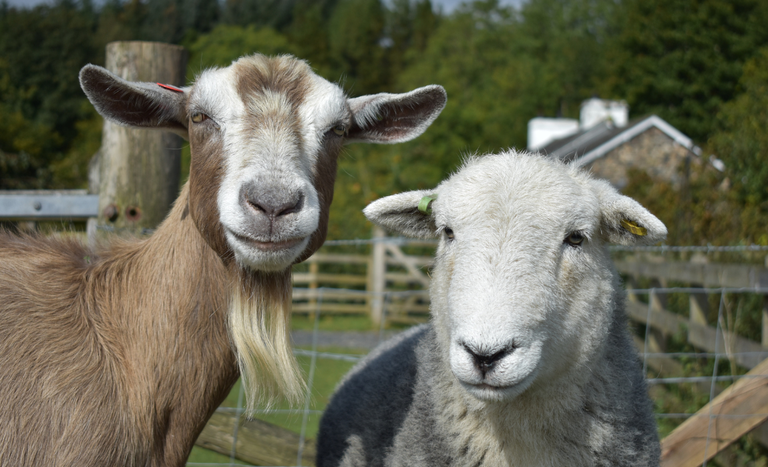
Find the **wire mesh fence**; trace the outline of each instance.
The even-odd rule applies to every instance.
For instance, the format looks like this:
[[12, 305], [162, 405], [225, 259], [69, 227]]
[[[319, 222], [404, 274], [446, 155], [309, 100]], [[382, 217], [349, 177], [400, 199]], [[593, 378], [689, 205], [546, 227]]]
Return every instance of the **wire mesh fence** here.
[[[768, 357], [768, 348], [763, 347], [763, 318], [767, 289], [681, 287], [640, 289], [629, 287], [627, 306], [631, 331], [636, 343], [655, 408], [661, 438], [667, 437], [684, 423], [694, 423], [699, 432], [696, 459], [693, 464], [669, 463], [663, 465], [758, 465], [768, 460], [768, 438], [761, 430], [762, 423], [768, 418], [768, 405], [753, 402], [764, 391], [768, 400], [768, 372], [759, 365]], [[232, 422], [229, 451], [225, 456], [205, 461], [199, 448], [187, 466], [242, 465], [313, 466], [312, 456], [319, 418], [331, 392], [341, 376], [376, 344], [407, 327], [403, 325], [393, 326], [387, 318], [392, 303], [423, 295], [423, 291], [388, 291], [377, 297], [368, 292], [321, 287], [314, 290], [316, 311], [297, 317], [300, 327], [294, 331], [295, 353], [306, 369], [307, 391], [301, 407], [282, 407], [258, 412], [255, 417], [293, 433], [294, 448], [286, 450], [292, 462], [265, 464], [246, 451], [245, 444], [259, 441], [243, 436], [243, 424]], [[324, 295], [348, 295], [353, 298], [382, 298], [385, 317], [376, 329], [360, 330], [354, 316], [345, 316], [323, 311]], [[734, 396], [730, 402], [718, 405], [712, 403], [739, 381], [757, 381], [748, 397]], [[233, 414], [238, 420], [244, 412], [242, 388], [238, 384], [233, 391], [235, 403], [221, 407], [217, 413]], [[702, 329], [712, 331], [703, 333], [711, 342], [703, 342], [694, 334]], [[413, 315], [414, 322], [427, 320], [426, 314]], [[724, 441], [733, 444], [730, 450], [722, 451]]]

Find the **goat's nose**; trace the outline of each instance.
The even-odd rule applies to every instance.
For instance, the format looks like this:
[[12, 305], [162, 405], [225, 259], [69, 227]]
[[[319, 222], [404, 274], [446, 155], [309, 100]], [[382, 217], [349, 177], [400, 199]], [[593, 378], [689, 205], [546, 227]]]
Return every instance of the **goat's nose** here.
[[285, 200], [278, 200], [271, 198], [248, 198], [247, 201], [253, 208], [265, 214], [270, 217], [279, 217], [300, 211], [303, 204], [303, 195], [299, 193], [299, 194], [291, 199]]
[[281, 187], [269, 187], [252, 183], [244, 186], [242, 192], [243, 200], [253, 209], [271, 218], [276, 218], [298, 212], [302, 209], [304, 202], [304, 194], [298, 190]]
[[502, 359], [513, 352], [515, 348], [512, 345], [496, 352], [485, 352], [474, 349], [465, 343], [463, 346], [473, 359], [473, 362], [476, 368], [481, 372], [483, 376], [494, 368], [497, 363]]

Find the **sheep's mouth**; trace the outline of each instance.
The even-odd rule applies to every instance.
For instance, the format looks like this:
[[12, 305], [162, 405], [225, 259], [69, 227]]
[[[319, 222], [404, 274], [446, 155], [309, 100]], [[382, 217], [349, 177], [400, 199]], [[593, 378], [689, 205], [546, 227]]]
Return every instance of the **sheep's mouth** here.
[[509, 380], [495, 384], [491, 384], [485, 379], [477, 382], [473, 381], [471, 382], [459, 380], [460, 383], [465, 390], [474, 397], [482, 401], [493, 402], [508, 401], [513, 399], [523, 393], [529, 388], [536, 378], [537, 371], [535, 370], [525, 375], [521, 375], [513, 380]]

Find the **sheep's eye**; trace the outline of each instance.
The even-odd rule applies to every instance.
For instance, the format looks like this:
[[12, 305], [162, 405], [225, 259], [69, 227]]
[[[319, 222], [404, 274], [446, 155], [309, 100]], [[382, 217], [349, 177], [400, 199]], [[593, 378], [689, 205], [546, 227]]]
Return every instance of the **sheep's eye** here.
[[196, 123], [200, 123], [210, 118], [206, 115], [198, 112], [199, 113], [194, 113], [191, 118], [192, 122]]
[[565, 239], [565, 243], [566, 243], [572, 246], [578, 246], [582, 244], [584, 240], [584, 236], [579, 232], [571, 232]]
[[455, 236], [453, 230], [447, 227], [445, 227], [443, 231], [447, 239], [452, 240], [456, 237]]
[[333, 133], [339, 136], [343, 136], [346, 134], [347, 130], [345, 125], [339, 124], [341, 125], [337, 125], [332, 128]]

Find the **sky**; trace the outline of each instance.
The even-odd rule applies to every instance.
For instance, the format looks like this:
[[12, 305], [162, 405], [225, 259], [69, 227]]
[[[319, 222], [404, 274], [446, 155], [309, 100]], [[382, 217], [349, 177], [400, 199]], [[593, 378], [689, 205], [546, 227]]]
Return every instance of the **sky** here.
[[[441, 7], [444, 13], [450, 13], [459, 5], [468, 0], [431, 0], [437, 9]], [[44, 3], [52, 3], [54, 0], [6, 0], [10, 6], [23, 7], [32, 7]], [[512, 5], [519, 6], [524, 0], [502, 0], [499, 2], [503, 5]], [[99, 0], [95, 0], [96, 5], [103, 2]]]

